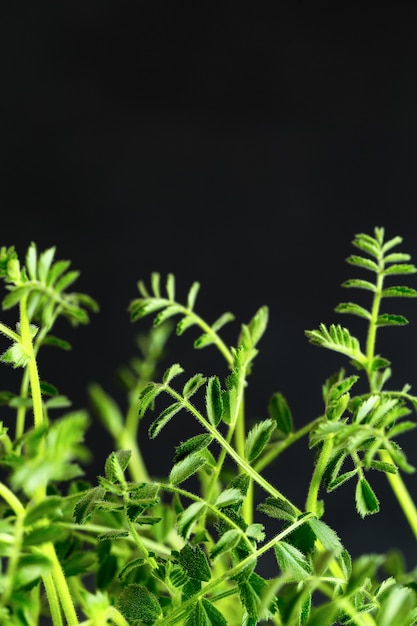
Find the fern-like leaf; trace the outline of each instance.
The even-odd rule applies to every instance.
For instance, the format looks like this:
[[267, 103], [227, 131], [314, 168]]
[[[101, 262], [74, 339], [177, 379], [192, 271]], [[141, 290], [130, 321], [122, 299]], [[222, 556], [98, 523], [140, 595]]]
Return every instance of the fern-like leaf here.
[[23, 298], [27, 298], [27, 306], [29, 318], [43, 326], [51, 327], [57, 316], [62, 315], [68, 319], [72, 325], [88, 323], [89, 319], [88, 311], [97, 312], [99, 307], [96, 301], [86, 294], [66, 292], [67, 288], [75, 282], [79, 276], [79, 271], [67, 271], [70, 265], [70, 261], [62, 260], [54, 262], [55, 248], [49, 248], [38, 255], [36, 245], [31, 243], [26, 254], [26, 265], [21, 267], [14, 249], [4, 250], [0, 253], [0, 273], [5, 279], [9, 293], [4, 297], [2, 305], [4, 309], [8, 309], [18, 304]]
[[351, 335], [348, 329], [338, 324], [332, 324], [329, 328], [323, 323], [321, 323], [318, 330], [307, 330], [305, 333], [311, 343], [344, 354], [349, 357], [362, 368], [366, 363], [366, 355], [362, 353], [359, 342], [355, 337]]

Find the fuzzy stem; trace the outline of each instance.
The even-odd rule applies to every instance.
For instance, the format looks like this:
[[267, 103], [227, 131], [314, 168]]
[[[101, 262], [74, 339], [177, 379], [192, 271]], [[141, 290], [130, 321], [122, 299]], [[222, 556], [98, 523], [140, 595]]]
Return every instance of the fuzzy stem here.
[[[50, 559], [52, 563], [52, 570], [51, 574], [62, 609], [67, 621], [67, 626], [78, 626], [78, 619], [75, 610], [74, 604], [60, 563], [57, 557], [53, 543], [47, 543], [42, 545], [42, 553]], [[57, 609], [55, 603], [51, 606], [50, 604], [51, 613], [56, 613]]]
[[20, 320], [21, 340], [29, 356], [28, 368], [29, 374], [33, 407], [34, 423], [35, 427], [41, 426], [43, 422], [43, 410], [39, 376], [37, 364], [30, 331], [30, 327], [27, 309], [27, 296], [23, 296], [20, 302]]
[[59, 600], [53, 578], [51, 574], [42, 577], [42, 579], [45, 589], [46, 594], [48, 601], [53, 626], [63, 626], [63, 624]]
[[[386, 475], [393, 491], [417, 540], [417, 508], [414, 501], [410, 495], [400, 475], [388, 473]], [[388, 451], [384, 450], [380, 450], [379, 455], [382, 461], [393, 464], [393, 461]]]
[[328, 462], [333, 446], [333, 435], [324, 441], [310, 483], [306, 504], [306, 510], [316, 515], [317, 513], [317, 507], [318, 495], [322, 478]]

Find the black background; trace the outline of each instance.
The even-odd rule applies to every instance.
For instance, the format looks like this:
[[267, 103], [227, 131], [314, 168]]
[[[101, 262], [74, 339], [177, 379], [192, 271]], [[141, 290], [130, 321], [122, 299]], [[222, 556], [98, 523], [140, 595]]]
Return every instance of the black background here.
[[[58, 258], [69, 258], [81, 274], [76, 289], [90, 293], [102, 306], [90, 325], [76, 330], [63, 326], [61, 333], [73, 342], [73, 351], [51, 364], [46, 357], [42, 375], [73, 399], [75, 408], [88, 405], [86, 386], [94, 379], [123, 403], [115, 372], [135, 354], [135, 334], [148, 328], [147, 322], [131, 325], [126, 306], [137, 295], [136, 282], [154, 271], [174, 273], [183, 298], [194, 279], [202, 285], [196, 308], [209, 322], [230, 309], [238, 321], [226, 334], [230, 342], [261, 305], [268, 304], [271, 316], [247, 391], [248, 419], [265, 418], [268, 399], [275, 390], [285, 393], [299, 427], [322, 413], [321, 384], [337, 368], [350, 365], [341, 358], [309, 345], [303, 332], [323, 322], [348, 324], [364, 340], [365, 325], [332, 312], [336, 304], [357, 294], [345, 293], [339, 284], [353, 273], [345, 263], [354, 235], [383, 225], [388, 236], [403, 235], [403, 248], [417, 260], [416, 171], [417, 92], [416, 77], [416, 7], [414, 3], [311, 3], [295, 2], [225, 3], [95, 2], [86, 0], [43, 5], [9, 6], [1, 24], [2, 36], [1, 245], [15, 245], [22, 257], [32, 240], [40, 250], [56, 245]], [[381, 514], [361, 521], [354, 512], [353, 488], [348, 485], [326, 499], [328, 518], [352, 552], [383, 550], [400, 542], [412, 567], [416, 564], [415, 541], [381, 475], [372, 480], [381, 498]], [[408, 315], [411, 324], [404, 329], [382, 329], [379, 351], [393, 362], [392, 386], [416, 385], [416, 302], [396, 302], [395, 311]], [[268, 472], [278, 487], [302, 508], [312, 465], [305, 441]], [[192, 333], [172, 342], [168, 362], [181, 361], [189, 374], [223, 372], [221, 360], [210, 347], [192, 357]], [[182, 418], [159, 440], [148, 443], [144, 427], [142, 445], [152, 473], [160, 474], [169, 464], [174, 446], [192, 426]], [[95, 455], [92, 475], [99, 473], [111, 445], [93, 418], [90, 436]], [[413, 430], [404, 444], [412, 463], [417, 445]], [[417, 496], [416, 477], [409, 479], [410, 491]], [[6, 371], [3, 384], [13, 384], [13, 373]]]

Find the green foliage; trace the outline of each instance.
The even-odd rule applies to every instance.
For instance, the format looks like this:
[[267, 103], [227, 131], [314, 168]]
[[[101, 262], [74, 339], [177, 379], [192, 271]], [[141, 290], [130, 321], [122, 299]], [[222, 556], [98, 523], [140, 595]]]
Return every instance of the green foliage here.
[[[17, 309], [15, 330], [0, 321], [0, 332], [6, 345], [0, 360], [15, 369], [21, 383], [17, 390], [0, 392], [4, 420], [0, 425], [0, 459], [3, 475], [0, 490], [0, 624], [7, 626], [39, 626], [45, 621], [53, 626], [122, 626], [157, 625], [211, 626], [271, 624], [278, 626], [330, 626], [353, 624], [359, 626], [411, 626], [417, 623], [417, 569], [407, 571], [400, 553], [365, 554], [353, 559], [338, 534], [326, 521], [326, 507], [332, 504], [332, 492], [353, 483], [353, 507], [361, 518], [382, 513], [377, 489], [372, 486], [374, 471], [385, 475], [417, 539], [417, 510], [405, 482], [414, 469], [397, 440], [416, 427], [417, 400], [406, 383], [400, 390], [386, 390], [392, 364], [376, 352], [377, 331], [385, 326], [404, 326], [406, 317], [381, 308], [394, 298], [414, 298], [417, 291], [403, 284], [385, 284], [394, 277], [416, 273], [408, 254], [392, 251], [403, 242], [400, 237], [385, 240], [384, 228], [375, 228], [373, 235], [357, 234], [352, 243], [360, 252], [347, 258], [348, 264], [369, 276], [345, 280], [343, 287], [363, 291], [370, 303], [341, 302], [335, 312], [358, 316], [368, 327], [364, 339], [356, 338], [347, 327], [334, 323], [305, 331], [309, 342], [347, 357], [353, 371], [339, 370], [326, 378], [322, 388], [323, 414], [299, 426], [282, 392], [275, 391], [260, 410], [260, 419], [246, 419], [245, 404], [248, 382], [268, 321], [268, 307], [260, 307], [248, 322], [240, 325], [235, 346], [228, 346], [219, 333], [235, 317], [227, 311], [210, 324], [195, 311], [200, 284], [193, 282], [182, 304], [177, 297], [174, 275], [151, 274], [149, 286], [139, 280], [139, 296], [128, 305], [132, 323], [153, 315], [152, 327], [137, 337], [138, 355], [118, 372], [127, 396], [123, 407], [95, 380], [88, 385], [90, 408], [115, 444], [103, 462], [103, 473], [88, 482], [84, 477], [91, 455], [84, 438], [91, 421], [88, 410], [70, 410], [70, 401], [51, 383], [40, 379], [38, 353], [46, 344], [69, 350], [69, 343], [51, 333], [60, 315], [74, 325], [87, 323], [99, 306], [89, 295], [67, 292], [79, 276], [68, 261], [55, 261], [54, 247], [39, 253], [32, 242], [22, 263], [13, 247], [0, 249], [0, 274], [5, 286], [3, 309]], [[226, 377], [200, 371], [187, 374], [177, 361], [159, 372], [173, 328], [179, 336], [192, 327], [196, 333], [194, 348], [214, 347], [230, 369]], [[275, 473], [273, 482], [262, 471], [304, 437], [315, 455], [303, 509], [292, 501], [286, 474]], [[147, 436], [157, 446], [162, 429], [174, 432], [171, 465], [165, 476], [150, 476], [139, 445], [146, 445]], [[275, 566], [269, 579], [261, 575], [262, 557], [269, 553]], [[183, 420], [197, 428], [188, 438], [181, 438]], [[355, 394], [361, 380], [368, 390]], [[329, 494], [325, 504], [320, 493]]]

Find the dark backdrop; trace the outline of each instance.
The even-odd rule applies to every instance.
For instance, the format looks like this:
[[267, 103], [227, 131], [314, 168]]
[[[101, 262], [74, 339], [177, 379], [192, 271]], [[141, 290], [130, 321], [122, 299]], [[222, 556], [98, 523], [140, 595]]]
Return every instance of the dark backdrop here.
[[[406, 2], [380, 4], [280, 2], [200, 4], [185, 8], [178, 2], [72, 1], [42, 7], [37, 2], [22, 9], [15, 3], [3, 11], [2, 36], [1, 245], [15, 245], [22, 257], [31, 240], [41, 249], [56, 245], [58, 258], [69, 258], [82, 273], [76, 288], [94, 295], [102, 307], [88, 328], [64, 331], [73, 342], [73, 351], [45, 374], [79, 407], [87, 405], [86, 385], [94, 379], [123, 402], [114, 372], [135, 354], [135, 334], [149, 326], [145, 323], [130, 325], [126, 305], [137, 295], [136, 281], [154, 271], [173, 272], [184, 295], [194, 279], [203, 284], [196, 308], [210, 321], [230, 309], [238, 319], [233, 337], [263, 303], [270, 307], [270, 320], [248, 389], [248, 417], [264, 418], [269, 395], [280, 390], [288, 399], [298, 427], [322, 413], [321, 384], [336, 368], [349, 365], [341, 358], [308, 344], [303, 331], [324, 322], [351, 323], [332, 311], [339, 300], [347, 298], [339, 284], [353, 273], [345, 263], [354, 234], [384, 225], [388, 236], [403, 235], [405, 248], [417, 261], [416, 168], [416, 5]], [[412, 565], [416, 564], [415, 542], [390, 493], [384, 494], [385, 478], [375, 478], [382, 502], [382, 514], [362, 521], [353, 513], [353, 489], [347, 486], [328, 498], [329, 519], [353, 553], [383, 549], [399, 540]], [[382, 331], [380, 351], [394, 363], [393, 385], [415, 384], [416, 303], [399, 303], [397, 309], [410, 317], [409, 327]], [[304, 443], [298, 447], [298, 458], [285, 457], [270, 471], [277, 486], [303, 506], [312, 461]], [[210, 347], [191, 359], [191, 333], [173, 344], [168, 361], [184, 361], [190, 374], [199, 370], [210, 374], [222, 365]], [[142, 444], [152, 472], [158, 473], [171, 457], [173, 442], [185, 435], [178, 421], [163, 440], [167, 455], [161, 455], [158, 442]], [[93, 419], [90, 437], [96, 453], [92, 474], [101, 472], [103, 460], [112, 447]], [[412, 431], [405, 444], [412, 462], [417, 440]], [[410, 490], [417, 496], [416, 477], [409, 478]], [[363, 333], [365, 326], [352, 320], [353, 327]]]

